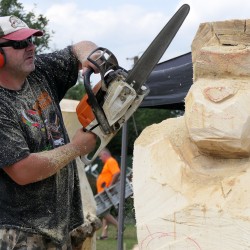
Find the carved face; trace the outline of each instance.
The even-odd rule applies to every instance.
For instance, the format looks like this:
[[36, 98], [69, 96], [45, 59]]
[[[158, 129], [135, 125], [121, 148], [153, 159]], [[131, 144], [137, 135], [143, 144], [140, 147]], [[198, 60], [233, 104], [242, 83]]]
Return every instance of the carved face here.
[[192, 43], [192, 51], [193, 75], [194, 83], [186, 98], [186, 105], [185, 120], [191, 139], [198, 147], [201, 152], [212, 155], [221, 157], [234, 158], [246, 157], [250, 156], [250, 69], [250, 38], [249, 34], [250, 26], [250, 19], [246, 20], [233, 20], [205, 23], [201, 24]]
[[246, 157], [250, 155], [250, 107], [249, 103], [250, 97], [250, 83], [245, 80], [235, 80], [223, 79], [210, 81], [212, 79], [199, 79], [191, 88], [186, 98], [186, 108], [185, 119], [191, 140], [198, 146], [201, 152], [212, 155], [223, 157], [233, 158]]

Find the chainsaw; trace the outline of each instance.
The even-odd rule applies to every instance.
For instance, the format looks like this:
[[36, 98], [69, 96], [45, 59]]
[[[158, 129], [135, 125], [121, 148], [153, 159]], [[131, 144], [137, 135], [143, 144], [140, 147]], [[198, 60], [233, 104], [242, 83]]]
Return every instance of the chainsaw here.
[[[105, 48], [100, 47], [95, 50], [88, 56], [88, 60], [96, 66], [99, 70], [101, 78], [100, 82], [92, 89], [90, 78], [93, 71], [90, 69], [85, 72], [84, 79], [84, 85], [86, 93], [76, 108], [76, 112], [79, 120], [85, 131], [90, 131], [97, 135], [97, 146], [92, 155], [87, 155], [82, 157], [82, 161], [87, 165], [91, 164], [96, 158], [102, 149], [105, 148], [110, 141], [117, 133], [123, 125], [133, 114], [138, 108], [143, 100], [149, 92], [149, 88], [145, 84], [149, 76], [175, 36], [185, 19], [190, 9], [189, 5], [183, 4], [179, 9], [164, 27], [135, 64], [133, 68], [128, 71], [118, 65], [118, 61], [112, 52]], [[98, 53], [98, 57], [94, 59], [93, 55]]]

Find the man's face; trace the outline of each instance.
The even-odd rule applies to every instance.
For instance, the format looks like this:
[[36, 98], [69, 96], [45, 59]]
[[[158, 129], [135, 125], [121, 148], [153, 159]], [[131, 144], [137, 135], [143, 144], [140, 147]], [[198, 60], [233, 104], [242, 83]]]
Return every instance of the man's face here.
[[[3, 47], [4, 52], [6, 57], [6, 63], [4, 67], [9, 70], [13, 71], [13, 73], [27, 75], [32, 72], [35, 68], [34, 59], [35, 61], [35, 47], [33, 43], [29, 43], [29, 44], [26, 48], [20, 49], [16, 49], [10, 46], [8, 47]], [[8, 41], [9, 40], [4, 39], [0, 39], [0, 43], [4, 43]]]

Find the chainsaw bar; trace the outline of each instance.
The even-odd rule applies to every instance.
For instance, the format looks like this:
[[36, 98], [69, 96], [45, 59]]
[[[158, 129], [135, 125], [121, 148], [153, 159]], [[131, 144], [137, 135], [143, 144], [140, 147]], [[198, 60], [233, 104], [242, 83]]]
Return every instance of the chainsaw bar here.
[[168, 47], [178, 31], [185, 19], [188, 14], [190, 9], [189, 5], [185, 4], [184, 3], [164, 27], [149, 46], [128, 74], [126, 78], [126, 82], [132, 85], [137, 93], [141, 91], [141, 87], [147, 80], [150, 74]]

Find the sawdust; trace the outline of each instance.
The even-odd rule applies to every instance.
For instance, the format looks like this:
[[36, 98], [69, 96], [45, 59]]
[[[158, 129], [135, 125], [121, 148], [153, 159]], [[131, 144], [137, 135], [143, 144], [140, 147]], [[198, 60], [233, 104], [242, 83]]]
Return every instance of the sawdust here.
[[48, 163], [48, 168], [52, 170], [50, 172], [52, 176], [54, 174], [63, 167], [67, 165], [70, 161], [74, 160], [77, 156], [80, 156], [80, 150], [75, 146], [70, 143], [66, 145], [65, 145], [50, 151], [44, 151], [38, 154], [41, 158], [46, 160]]

